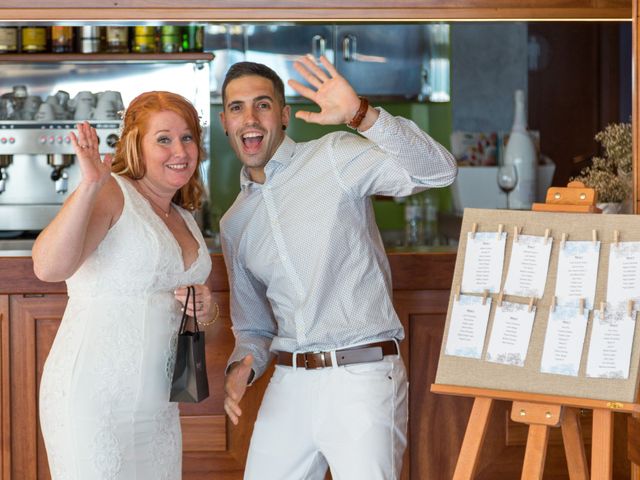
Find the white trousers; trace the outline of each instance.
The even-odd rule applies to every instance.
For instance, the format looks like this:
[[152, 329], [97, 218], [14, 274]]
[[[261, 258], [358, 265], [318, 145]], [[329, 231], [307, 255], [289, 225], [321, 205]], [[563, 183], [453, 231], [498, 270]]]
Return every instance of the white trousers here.
[[250, 445], [244, 480], [323, 480], [329, 466], [333, 480], [396, 480], [400, 478], [403, 454], [407, 441], [406, 437], [408, 413], [408, 386], [405, 368], [401, 357], [385, 356], [382, 361], [310, 370], [277, 365], [261, 404]]

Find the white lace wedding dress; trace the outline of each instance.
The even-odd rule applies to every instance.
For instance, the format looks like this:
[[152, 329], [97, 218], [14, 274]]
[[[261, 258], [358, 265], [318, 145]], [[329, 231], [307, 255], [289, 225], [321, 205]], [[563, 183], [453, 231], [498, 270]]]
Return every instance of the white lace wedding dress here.
[[177, 208], [200, 245], [197, 259], [185, 270], [180, 247], [169, 230], [131, 183], [114, 175], [124, 194], [124, 209], [119, 219], [96, 250], [67, 282], [69, 301], [42, 375], [39, 401], [41, 428], [45, 440], [52, 480], [176, 480], [181, 478], [181, 435], [177, 404], [169, 402], [170, 385], [175, 357], [176, 342], [182, 308], [173, 295], [175, 287], [204, 283], [211, 268], [210, 256], [194, 219], [187, 211]]

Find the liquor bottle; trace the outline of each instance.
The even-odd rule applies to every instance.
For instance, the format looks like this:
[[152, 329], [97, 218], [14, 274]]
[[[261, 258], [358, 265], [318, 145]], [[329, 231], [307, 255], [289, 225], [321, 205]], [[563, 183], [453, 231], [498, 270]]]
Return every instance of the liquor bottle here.
[[17, 53], [18, 49], [18, 27], [0, 27], [0, 53]]
[[51, 26], [51, 51], [55, 53], [69, 53], [73, 52], [73, 27], [61, 26]]
[[404, 246], [411, 246], [422, 245], [424, 240], [423, 213], [422, 196], [420, 194], [409, 197], [405, 202], [405, 231]]
[[136, 53], [153, 53], [157, 52], [156, 31], [156, 27], [140, 26], [136, 26], [134, 29], [134, 34], [132, 44], [132, 51]]
[[122, 27], [110, 26], [106, 28], [106, 51], [110, 53], [125, 53], [129, 51], [129, 32], [128, 27]]
[[527, 128], [525, 99], [523, 90], [515, 90], [514, 121], [504, 153], [504, 165], [513, 164], [517, 172], [517, 184], [509, 196], [510, 209], [530, 209], [535, 199], [537, 188], [537, 154], [535, 146]]
[[424, 232], [423, 237], [425, 245], [440, 245], [440, 239], [438, 229], [438, 208], [439, 204], [436, 190], [430, 190], [423, 193], [424, 199], [423, 206]]
[[93, 26], [84, 26], [78, 28], [77, 34], [78, 40], [78, 51], [81, 53], [99, 53], [102, 49], [102, 43], [103, 27]]
[[47, 42], [48, 34], [47, 27], [39, 26], [34, 26], [30, 27], [22, 27], [21, 33], [22, 41], [22, 52], [27, 53], [42, 53], [47, 51]]
[[181, 51], [181, 27], [177, 26], [161, 26], [161, 51], [165, 53], [175, 53]]
[[189, 25], [191, 26], [184, 27], [182, 33], [182, 51], [187, 52], [199, 52], [203, 51], [204, 27], [202, 26], [197, 26]]

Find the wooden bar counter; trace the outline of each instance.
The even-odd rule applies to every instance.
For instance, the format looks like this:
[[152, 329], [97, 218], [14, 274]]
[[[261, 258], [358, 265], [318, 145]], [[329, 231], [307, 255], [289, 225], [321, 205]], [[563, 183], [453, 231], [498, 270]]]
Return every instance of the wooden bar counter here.
[[[431, 394], [429, 388], [435, 377], [456, 255], [454, 250], [443, 251], [388, 252], [392, 270], [394, 303], [407, 334], [400, 347], [409, 372], [410, 391], [409, 446], [405, 458], [402, 480], [451, 479], [471, 408], [471, 399]], [[4, 255], [0, 252], [0, 477], [4, 480], [49, 479], [46, 456], [39, 430], [37, 412], [37, 392], [43, 365], [59, 324], [67, 300], [65, 283], [42, 283], [34, 277], [31, 257]], [[220, 254], [212, 254], [213, 270], [208, 282], [220, 307], [220, 319], [207, 330], [207, 364], [211, 397], [197, 405], [181, 405], [184, 457], [184, 480], [222, 480], [241, 479], [252, 427], [270, 372], [249, 388], [243, 402], [244, 414], [240, 425], [234, 426], [225, 418], [223, 407], [223, 382], [225, 365], [234, 343], [229, 316], [229, 292], [223, 258]], [[478, 479], [519, 478], [527, 432], [508, 420], [509, 403], [501, 402], [494, 410], [477, 475]], [[551, 436], [544, 479], [568, 478], [561, 441]], [[622, 454], [614, 459], [614, 478], [628, 478], [629, 465], [624, 457], [626, 437], [625, 418], [618, 418], [615, 451]]]

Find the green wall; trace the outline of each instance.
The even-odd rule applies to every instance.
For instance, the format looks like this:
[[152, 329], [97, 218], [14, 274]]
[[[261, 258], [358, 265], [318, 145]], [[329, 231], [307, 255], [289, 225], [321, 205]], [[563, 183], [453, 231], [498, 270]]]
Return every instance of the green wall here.
[[[210, 175], [211, 197], [210, 217], [212, 231], [218, 231], [218, 219], [232, 204], [239, 191], [239, 176], [241, 165], [235, 156], [220, 125], [219, 116], [222, 105], [211, 105], [211, 135], [210, 139], [211, 151], [211, 170]], [[395, 115], [399, 115], [414, 120], [419, 126], [447, 148], [450, 148], [450, 137], [452, 121], [451, 102], [439, 104], [409, 103], [375, 103]], [[292, 120], [287, 132], [290, 137], [297, 141], [305, 141], [317, 138], [329, 132], [342, 129], [349, 130], [346, 126], [325, 126], [306, 123], [293, 117], [296, 110], [313, 108], [308, 104], [292, 104]], [[402, 229], [404, 224], [402, 203], [386, 200], [374, 200], [374, 207], [379, 227], [384, 230]], [[441, 210], [450, 210], [451, 196], [448, 188], [437, 190]]]

